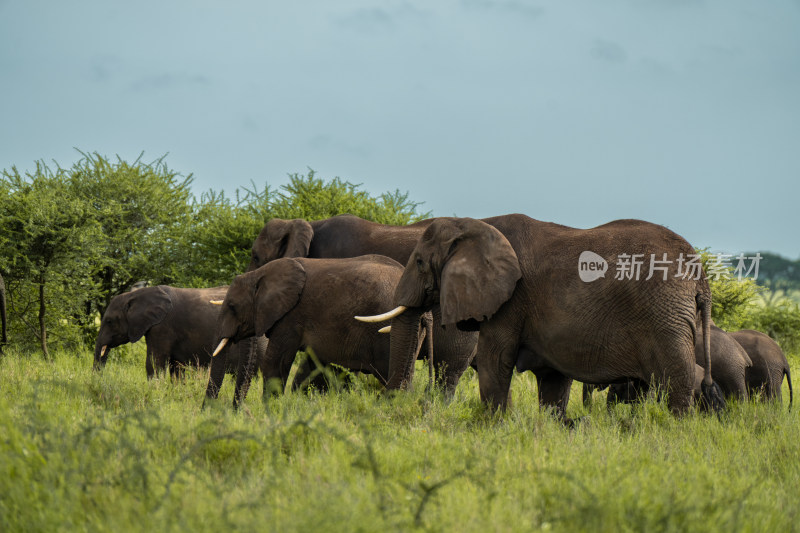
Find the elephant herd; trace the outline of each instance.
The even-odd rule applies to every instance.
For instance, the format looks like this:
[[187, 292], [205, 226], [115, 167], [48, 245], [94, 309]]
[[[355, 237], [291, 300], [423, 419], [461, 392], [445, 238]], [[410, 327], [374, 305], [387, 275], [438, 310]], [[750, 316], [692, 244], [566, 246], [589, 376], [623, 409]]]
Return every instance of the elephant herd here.
[[[264, 391], [284, 391], [297, 351], [313, 353], [300, 367], [291, 387], [314, 385], [325, 389], [325, 380], [315, 367], [335, 365], [374, 376], [388, 389], [403, 389], [411, 383], [417, 357], [431, 357], [435, 378], [449, 395], [469, 365], [477, 369], [481, 399], [495, 410], [510, 405], [510, 385], [514, 370], [534, 372], [540, 408], [550, 408], [564, 421], [573, 379], [584, 383], [584, 401], [589, 401], [593, 390], [609, 387], [609, 402], [636, 400], [651, 384], [668, 393], [668, 406], [674, 414], [683, 414], [697, 401], [710, 410], [723, 409], [726, 397], [746, 398], [757, 390], [763, 398], [780, 398], [784, 374], [791, 383], [787, 360], [774, 340], [757, 331], [725, 332], [711, 323], [711, 292], [702, 267], [690, 268], [696, 250], [681, 237], [665, 227], [638, 220], [620, 220], [590, 229], [577, 229], [516, 214], [481, 219], [437, 217], [405, 226], [380, 225], [348, 214], [317, 221], [271, 219], [255, 239], [248, 271], [236, 277], [228, 288], [185, 289], [162, 286], [143, 288], [115, 297], [103, 316], [94, 354], [95, 369], [105, 365], [110, 348], [146, 337], [148, 378], [168, 367], [177, 376], [185, 365], [211, 365], [206, 397], [216, 399], [226, 373], [236, 374], [234, 406], [243, 401], [257, 368], [264, 378]], [[651, 258], [649, 276], [634, 275], [632, 258]], [[591, 277], [583, 276], [584, 257], [593, 257]]]

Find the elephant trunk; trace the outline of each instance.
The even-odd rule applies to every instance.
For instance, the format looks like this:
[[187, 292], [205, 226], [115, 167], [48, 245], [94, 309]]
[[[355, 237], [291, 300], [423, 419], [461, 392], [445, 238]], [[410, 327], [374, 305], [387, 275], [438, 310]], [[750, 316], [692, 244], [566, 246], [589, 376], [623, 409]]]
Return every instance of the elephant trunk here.
[[386, 386], [388, 390], [407, 388], [411, 385], [414, 373], [415, 362], [420, 348], [421, 340], [420, 330], [423, 308], [410, 308], [404, 313], [394, 318], [392, 322], [390, 348], [389, 377]]
[[256, 370], [257, 358], [257, 347], [258, 343], [256, 337], [251, 337], [241, 342], [240, 347], [239, 364], [237, 369], [236, 382], [233, 403], [234, 408], [238, 408], [240, 404], [244, 402], [254, 375]]
[[231, 350], [222, 350], [220, 353], [211, 358], [210, 367], [209, 380], [207, 386], [205, 398], [209, 399], [215, 399], [217, 398], [224, 379], [228, 362], [228, 355]]
[[107, 361], [109, 349], [108, 342], [102, 339], [98, 335], [95, 346], [94, 352], [94, 356], [93, 369], [97, 371], [101, 370], [105, 365]]

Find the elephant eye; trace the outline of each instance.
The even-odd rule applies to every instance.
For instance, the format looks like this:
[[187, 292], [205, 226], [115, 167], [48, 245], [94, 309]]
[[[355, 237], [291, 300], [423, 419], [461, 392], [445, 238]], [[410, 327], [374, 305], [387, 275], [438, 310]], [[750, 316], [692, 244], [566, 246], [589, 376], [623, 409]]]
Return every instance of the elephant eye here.
[[417, 259], [416, 257], [416, 265], [418, 269], [418, 270], [423, 271], [424, 269], [424, 263], [422, 259], [418, 257]]

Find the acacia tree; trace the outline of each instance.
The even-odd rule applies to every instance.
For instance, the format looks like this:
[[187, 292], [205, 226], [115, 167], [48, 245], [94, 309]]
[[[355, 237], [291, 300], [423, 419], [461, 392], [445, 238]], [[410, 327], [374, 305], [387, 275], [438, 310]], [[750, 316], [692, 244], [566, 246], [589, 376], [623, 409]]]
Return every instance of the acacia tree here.
[[113, 296], [120, 294], [137, 281], [144, 280], [154, 283], [169, 283], [173, 264], [177, 259], [177, 251], [182, 245], [181, 240], [191, 213], [191, 175], [184, 177], [169, 168], [162, 157], [150, 163], [142, 162], [142, 155], [130, 164], [119, 158], [114, 162], [96, 153], [89, 154], [83, 153], [83, 158], [73, 165], [69, 172], [70, 189], [79, 201], [90, 207], [90, 216], [101, 229], [95, 245], [97, 251], [89, 266], [89, 273], [98, 290], [85, 301], [85, 317], [91, 319], [96, 311], [102, 314]]
[[318, 220], [341, 214], [349, 213], [368, 220], [385, 224], [404, 225], [429, 217], [431, 212], [419, 213], [418, 208], [423, 204], [408, 200], [408, 193], [402, 193], [398, 190], [384, 193], [376, 197], [361, 189], [361, 185], [342, 180], [336, 177], [327, 182], [317, 177], [315, 172], [310, 169], [307, 175], [297, 174], [289, 174], [289, 182], [277, 191], [266, 190], [262, 196], [254, 195], [253, 204], [269, 214], [269, 218], [303, 218], [307, 220]]
[[[48, 320], [48, 309], [53, 301], [48, 290], [54, 286], [60, 302], [60, 314], [75, 314], [75, 294], [93, 294], [94, 288], [89, 281], [77, 274], [85, 270], [96, 254], [96, 249], [92, 244], [99, 233], [99, 227], [92, 218], [87, 205], [76, 198], [70, 186], [67, 172], [60, 167], [53, 171], [40, 160], [34, 172], [22, 174], [14, 166], [10, 171], [4, 170], [0, 182], [0, 224], [4, 229], [2, 240], [3, 265], [8, 278], [9, 298], [13, 314], [19, 317], [25, 328], [38, 340], [44, 356], [49, 359], [48, 338], [48, 325], [59, 317]], [[34, 308], [35, 312], [17, 312]], [[33, 313], [36, 317], [35, 322], [30, 318]]]
[[172, 278], [185, 286], [206, 286], [228, 284], [238, 274], [242, 273], [249, 261], [252, 244], [264, 224], [272, 218], [317, 220], [347, 213], [380, 223], [402, 225], [427, 218], [431, 214], [417, 212], [421, 204], [408, 200], [408, 194], [397, 191], [373, 197], [359, 186], [336, 177], [325, 181], [310, 169], [306, 175], [295, 173], [289, 175], [289, 182], [275, 189], [266, 184], [260, 191], [253, 183], [250, 188], [234, 191], [233, 197], [210, 190], [193, 203], [192, 217], [181, 239], [181, 251], [172, 263]]
[[320, 219], [348, 212], [381, 223], [406, 224], [429, 215], [417, 212], [418, 205], [397, 191], [373, 197], [356, 185], [337, 178], [327, 181], [317, 177], [312, 169], [307, 175], [291, 174], [288, 183], [275, 190], [269, 186], [235, 191], [232, 198], [211, 190], [195, 199], [190, 190], [192, 176], [184, 177], [167, 167], [163, 157], [145, 164], [140, 156], [132, 164], [118, 158], [114, 162], [96, 153], [81, 153], [82, 158], [69, 169], [58, 167], [54, 170], [38, 161], [34, 172], [22, 174], [15, 168], [2, 171], [0, 182], [0, 271], [6, 276], [13, 327], [19, 328], [14, 343], [24, 348], [36, 340], [47, 357], [49, 331], [65, 347], [91, 344], [96, 333], [96, 318], [104, 312], [111, 298], [138, 281], [196, 287], [227, 284], [248, 265], [251, 244], [264, 224], [272, 217]]

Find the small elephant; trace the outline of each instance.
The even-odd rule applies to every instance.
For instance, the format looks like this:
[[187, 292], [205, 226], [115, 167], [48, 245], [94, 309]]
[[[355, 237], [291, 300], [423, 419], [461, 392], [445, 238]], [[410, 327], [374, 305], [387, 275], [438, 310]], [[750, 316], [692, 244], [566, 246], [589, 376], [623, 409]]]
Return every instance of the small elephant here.
[[[623, 403], [632, 404], [636, 402], [641, 401], [650, 390], [649, 384], [641, 380], [637, 379], [628, 381], [621, 383], [615, 383], [608, 386], [607, 401], [609, 409], [618, 403]], [[699, 402], [702, 407], [706, 408], [708, 406], [702, 402], [702, 391], [701, 387], [704, 373], [704, 369], [699, 365], [695, 365], [695, 383], [693, 393], [695, 401]], [[661, 390], [657, 396], [661, 399]]]
[[[749, 395], [746, 380], [746, 372], [751, 367], [752, 362], [746, 351], [736, 342], [732, 336], [711, 322], [710, 326], [711, 374], [714, 381], [720, 388], [726, 398], [748, 399]], [[630, 381], [626, 383], [618, 383], [610, 386], [607, 401], [612, 406], [616, 399], [628, 403], [647, 391], [648, 387], [645, 382], [636, 382]], [[695, 360], [697, 364], [702, 365], [703, 359], [703, 340], [702, 331], [698, 328], [695, 344]], [[585, 406], [590, 402], [592, 391], [605, 389], [609, 385], [601, 385], [583, 384], [583, 402]], [[699, 384], [695, 386], [695, 398], [697, 399], [699, 391]]]
[[[339, 215], [327, 219], [308, 222], [301, 219], [290, 220], [274, 218], [265, 225], [253, 243], [251, 261], [248, 272], [279, 258], [288, 257], [331, 258], [350, 258], [370, 254], [377, 254], [389, 257], [405, 266], [417, 242], [425, 230], [435, 219], [428, 219], [404, 226], [386, 225], [369, 221], [353, 215]], [[442, 383], [445, 391], [449, 394], [453, 392], [461, 376], [471, 362], [477, 340], [477, 332], [460, 331], [455, 328], [444, 329], [435, 327], [436, 332], [433, 338], [435, 370], [438, 382]], [[439, 326], [441, 322], [441, 314], [437, 305], [431, 311], [435, 326]]]
[[760, 392], [764, 401], [775, 399], [781, 402], [783, 377], [786, 376], [790, 395], [789, 406], [791, 407], [793, 396], [792, 384], [789, 364], [785, 355], [778, 344], [770, 336], [755, 330], [739, 330], [728, 334], [739, 343], [749, 355], [753, 363], [746, 373], [746, 382], [751, 393]]
[[[353, 320], [354, 315], [375, 313], [389, 304], [396, 285], [403, 271], [402, 265], [385, 256], [368, 255], [354, 258], [338, 259], [283, 258], [272, 261], [263, 266], [235, 278], [222, 304], [218, 320], [219, 349], [230, 340], [237, 341], [254, 336], [268, 338], [267, 352], [261, 363], [265, 396], [269, 389], [268, 379], [278, 379], [283, 391], [297, 352], [310, 349], [323, 365], [336, 364], [356, 372], [374, 375], [382, 384], [386, 383], [389, 370], [390, 336], [379, 333], [379, 327]], [[256, 361], [250, 357], [239, 365], [234, 396], [234, 407], [245, 399]], [[223, 376], [213, 365], [206, 396], [219, 390]], [[294, 380], [295, 386], [304, 381], [312, 369], [308, 364]]]
[[[428, 226], [411, 255], [394, 295], [394, 311], [381, 316], [392, 317], [392, 370], [388, 387], [404, 388], [412, 375], [419, 315], [439, 305], [444, 327], [480, 331], [476, 353], [481, 399], [495, 409], [504, 409], [508, 405], [511, 378], [518, 359], [525, 356], [537, 379], [540, 408], [553, 407], [563, 420], [572, 381], [613, 382], [631, 377], [647, 380], [652, 376], [669, 391], [669, 408], [677, 415], [687, 411], [693, 402], [695, 378], [694, 330], [699, 312], [702, 329], [707, 331], [710, 321], [711, 293], [700, 264], [691, 275], [685, 261], [697, 257], [692, 245], [665, 227], [639, 220], [618, 220], [590, 229], [576, 229], [515, 214], [479, 220], [464, 218], [438, 218]], [[703, 394], [716, 410], [724, 407], [725, 401], [711, 377], [709, 343], [705, 343]], [[659, 271], [633, 278], [632, 259], [659, 258]], [[592, 266], [609, 271], [609, 275], [583, 278], [579, 272], [585, 252], [592, 256]]]
[[[109, 350], [120, 345], [137, 341], [144, 335], [147, 346], [146, 369], [148, 379], [158, 372], [165, 372], [168, 366], [172, 377], [180, 376], [185, 366], [208, 366], [215, 343], [215, 330], [219, 307], [212, 304], [211, 300], [223, 299], [228, 287], [221, 287], [201, 289], [182, 288], [160, 285], [153, 287], [147, 287], [113, 297], [103, 316], [94, 351], [94, 369], [100, 369], [106, 364]], [[231, 361], [235, 366], [238, 356], [238, 347], [232, 348], [234, 352]], [[260, 351], [263, 356], [265, 345]]]

